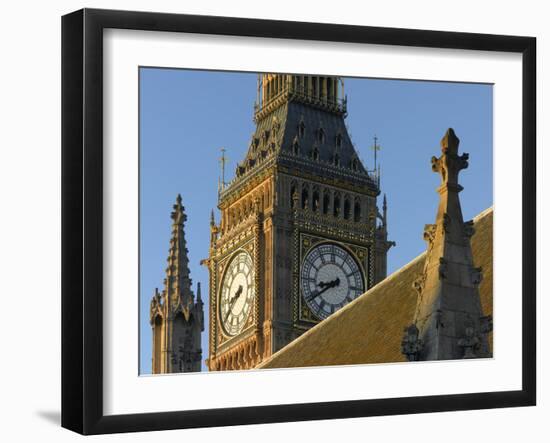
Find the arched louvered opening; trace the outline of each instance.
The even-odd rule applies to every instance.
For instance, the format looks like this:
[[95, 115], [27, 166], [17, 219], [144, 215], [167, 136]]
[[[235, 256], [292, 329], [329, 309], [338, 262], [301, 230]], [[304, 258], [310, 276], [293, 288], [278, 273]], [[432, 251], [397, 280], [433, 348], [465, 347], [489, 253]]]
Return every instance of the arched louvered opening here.
[[296, 184], [294, 183], [291, 184], [290, 193], [290, 205], [291, 209], [295, 209], [295, 196], [297, 192]]
[[333, 213], [334, 217], [338, 217], [340, 214], [340, 199], [339, 195], [334, 196]]
[[325, 137], [325, 132], [321, 127], [318, 131], [318, 141], [321, 145], [322, 144], [325, 142], [326, 135]]
[[302, 76], [296, 76], [296, 87], [298, 92], [303, 93], [304, 93], [304, 89]]
[[302, 209], [306, 209], [308, 207], [309, 203], [309, 193], [307, 187], [304, 187], [302, 191]]
[[349, 199], [346, 198], [344, 202], [344, 219], [348, 220], [350, 217], [351, 209], [351, 205]]
[[318, 78], [314, 77], [312, 79], [312, 93], [313, 97], [317, 97], [318, 96], [318, 92], [317, 79]]
[[314, 148], [312, 154], [312, 156], [313, 160], [318, 161], [319, 159], [319, 150], [316, 148]]
[[323, 199], [323, 214], [325, 214], [325, 215], [329, 213], [330, 199], [330, 197], [328, 193], [325, 193]]
[[295, 155], [299, 155], [300, 151], [300, 147], [298, 142], [296, 139], [293, 143], [292, 150], [294, 154]]
[[361, 206], [359, 202], [360, 201], [355, 201], [354, 208], [354, 220], [355, 222], [359, 222], [361, 219]]
[[314, 212], [317, 212], [319, 209], [319, 198], [320, 200], [319, 193], [319, 192], [316, 188], [313, 192], [312, 199], [312, 207]]

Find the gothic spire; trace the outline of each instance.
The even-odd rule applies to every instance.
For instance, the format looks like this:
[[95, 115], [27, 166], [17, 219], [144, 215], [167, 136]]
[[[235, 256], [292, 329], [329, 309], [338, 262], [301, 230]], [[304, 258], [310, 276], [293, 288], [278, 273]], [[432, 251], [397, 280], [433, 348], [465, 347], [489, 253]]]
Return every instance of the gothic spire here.
[[193, 302], [193, 297], [189, 267], [188, 252], [186, 245], [184, 230], [184, 225], [187, 219], [184, 206], [182, 204], [182, 196], [178, 194], [176, 202], [173, 206], [173, 210], [171, 214], [172, 224], [172, 228], [168, 258], [167, 259], [168, 264], [166, 271], [165, 290], [168, 302], [172, 305], [172, 309], [177, 309], [180, 303], [185, 307], [189, 307]]
[[413, 324], [406, 328], [401, 350], [409, 360], [435, 360], [490, 357], [486, 335], [491, 329], [491, 317], [483, 317], [478, 287], [482, 277], [481, 268], [474, 267], [470, 239], [474, 231], [471, 221], [464, 223], [459, 197], [459, 192], [463, 189], [458, 182], [458, 173], [468, 167], [468, 153], [458, 155], [459, 140], [452, 129], [448, 129], [441, 142], [441, 154], [440, 158], [432, 157], [432, 170], [441, 175], [441, 184], [437, 191], [440, 195], [435, 224], [425, 225], [424, 237], [428, 245], [427, 255], [423, 272], [415, 281], [413, 285], [418, 293], [418, 301]]

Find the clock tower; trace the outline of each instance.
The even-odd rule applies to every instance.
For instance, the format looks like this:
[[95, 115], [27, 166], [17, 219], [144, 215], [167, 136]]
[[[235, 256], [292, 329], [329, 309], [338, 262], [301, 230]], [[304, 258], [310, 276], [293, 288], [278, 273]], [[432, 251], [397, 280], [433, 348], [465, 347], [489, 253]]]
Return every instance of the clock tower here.
[[258, 80], [258, 96], [254, 111], [255, 128], [246, 156], [237, 166], [234, 179], [227, 184], [221, 180], [218, 205], [222, 217], [217, 224], [212, 213], [209, 258], [204, 261], [210, 272], [209, 290], [210, 312], [208, 366], [210, 370], [251, 369], [310, 328], [353, 300], [386, 276], [386, 253], [394, 243], [387, 240], [386, 199], [381, 213], [376, 205], [380, 192], [379, 173], [366, 170], [355, 149], [345, 126], [347, 106], [342, 79], [335, 77], [271, 74], [261, 74]]

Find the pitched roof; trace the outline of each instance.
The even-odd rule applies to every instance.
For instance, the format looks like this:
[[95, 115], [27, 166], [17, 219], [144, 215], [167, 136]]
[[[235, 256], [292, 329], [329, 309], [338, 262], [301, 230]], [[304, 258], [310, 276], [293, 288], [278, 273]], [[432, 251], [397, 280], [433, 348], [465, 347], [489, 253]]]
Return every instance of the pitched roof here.
[[[314, 327], [263, 362], [258, 368], [280, 368], [356, 364], [396, 362], [405, 362], [405, 358], [401, 353], [401, 344], [404, 328], [412, 322], [418, 296], [412, 285], [413, 281], [422, 271], [426, 254], [423, 253], [348, 305]], [[492, 314], [493, 302], [493, 268], [492, 264], [493, 248], [493, 209], [489, 208], [477, 216], [474, 220], [475, 231], [471, 243], [475, 266], [481, 266], [483, 270], [483, 279], [479, 288], [482, 307], [484, 315]], [[491, 332], [488, 337], [491, 350], [493, 344]]]
[[235, 176], [221, 194], [222, 198], [232, 192], [264, 168], [277, 164], [285, 168], [309, 173], [315, 176], [328, 174], [337, 179], [351, 183], [355, 186], [368, 188], [377, 193], [379, 192], [377, 181], [365, 168], [350, 138], [343, 116], [317, 108], [313, 106], [290, 100], [281, 105], [267, 116], [258, 122], [245, 157], [236, 167]]

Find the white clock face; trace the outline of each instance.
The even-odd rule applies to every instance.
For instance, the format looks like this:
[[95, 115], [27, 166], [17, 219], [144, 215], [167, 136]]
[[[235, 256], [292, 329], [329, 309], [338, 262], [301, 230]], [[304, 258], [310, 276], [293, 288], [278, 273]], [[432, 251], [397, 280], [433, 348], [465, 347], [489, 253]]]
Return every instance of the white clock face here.
[[250, 313], [253, 299], [254, 285], [254, 276], [252, 259], [247, 252], [241, 251], [234, 256], [227, 268], [223, 279], [220, 300], [220, 307], [219, 311], [221, 323], [225, 332], [229, 335], [233, 336], [239, 333], [243, 328]]
[[335, 244], [325, 243], [312, 248], [307, 254], [303, 261], [300, 277], [300, 284], [304, 300], [312, 312], [320, 319], [324, 319], [356, 298], [364, 292], [364, 280], [362, 272], [357, 262], [347, 250]]

